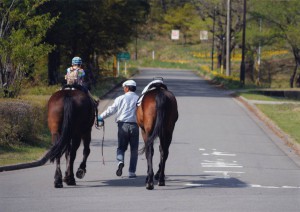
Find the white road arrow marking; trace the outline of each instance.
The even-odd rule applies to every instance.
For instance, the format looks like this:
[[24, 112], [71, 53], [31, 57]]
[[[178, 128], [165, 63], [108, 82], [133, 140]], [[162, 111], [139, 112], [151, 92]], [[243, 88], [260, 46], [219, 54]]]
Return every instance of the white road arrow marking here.
[[236, 154], [232, 154], [224, 152], [218, 152], [216, 151], [212, 153], [212, 155], [221, 156], [236, 156]]
[[240, 165], [235, 163], [228, 163], [221, 161], [213, 161], [205, 160], [203, 161], [205, 162], [201, 163], [202, 167], [210, 167], [225, 168], [242, 168], [244, 167]]

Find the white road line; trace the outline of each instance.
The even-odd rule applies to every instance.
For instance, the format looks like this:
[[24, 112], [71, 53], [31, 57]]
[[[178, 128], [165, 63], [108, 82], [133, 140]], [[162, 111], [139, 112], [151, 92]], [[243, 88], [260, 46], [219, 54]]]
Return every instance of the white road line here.
[[[186, 186], [201, 187], [214, 187], [245, 188], [251, 188], [272, 189], [300, 189], [300, 186], [290, 186], [286, 185], [282, 186], [273, 186], [269, 185], [269, 186], [254, 184], [233, 184], [229, 185], [223, 184], [225, 185], [219, 184], [212, 184], [206, 183], [208, 184], [202, 183], [204, 184], [187, 183]], [[243, 168], [243, 166], [239, 164], [235, 160], [231, 162], [225, 162], [224, 159], [220, 158], [216, 158], [216, 160], [215, 161], [209, 160], [204, 160], [201, 164], [202, 167], [207, 168]], [[237, 155], [231, 153], [218, 151], [215, 149], [210, 149], [213, 151], [209, 153], [207, 153], [205, 148], [199, 148], [199, 151], [203, 151], [202, 155], [205, 156], [211, 156], [209, 155], [215, 156], [234, 157]], [[239, 171], [233, 171], [207, 170], [202, 171], [205, 173], [209, 173], [222, 174], [225, 180], [226, 179], [230, 179], [231, 177], [230, 175], [236, 174], [240, 175], [241, 174], [245, 174], [245, 172]], [[214, 177], [213, 175], [209, 178]]]
[[229, 186], [225, 184], [226, 185], [218, 184], [202, 184], [188, 183], [184, 185], [186, 186], [201, 187], [219, 187], [240, 188], [254, 188], [271, 189], [300, 189], [300, 186], [266, 186], [254, 184], [239, 184], [229, 185]]

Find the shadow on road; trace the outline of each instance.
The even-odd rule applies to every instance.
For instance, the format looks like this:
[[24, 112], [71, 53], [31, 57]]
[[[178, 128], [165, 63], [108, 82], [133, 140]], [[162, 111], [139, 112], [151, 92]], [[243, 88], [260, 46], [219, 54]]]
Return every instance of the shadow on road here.
[[[211, 178], [214, 176], [208, 175], [172, 175], [166, 180], [169, 181], [171, 185], [176, 184], [184, 185], [184, 187], [178, 189], [200, 188], [239, 188], [248, 187], [248, 184], [238, 179], [233, 177], [223, 178]], [[202, 178], [204, 179], [194, 180], [186, 180], [190, 178]], [[205, 179], [205, 178], [209, 178], [210, 179]]]
[[[230, 177], [232, 178], [211, 178], [213, 176], [207, 175], [171, 175], [166, 177], [166, 186], [162, 187], [157, 186], [157, 181], [155, 181], [155, 187], [159, 187], [160, 189], [171, 190], [193, 189], [198, 188], [242, 188], [249, 187], [248, 184], [236, 178]], [[125, 176], [118, 179], [104, 180], [85, 181], [81, 181], [77, 183], [79, 185], [69, 187], [65, 186], [65, 188], [81, 188], [104, 187], [145, 187], [145, 182], [146, 176], [142, 175], [136, 178], [132, 179]], [[192, 178], [210, 178], [210, 179], [189, 180]]]

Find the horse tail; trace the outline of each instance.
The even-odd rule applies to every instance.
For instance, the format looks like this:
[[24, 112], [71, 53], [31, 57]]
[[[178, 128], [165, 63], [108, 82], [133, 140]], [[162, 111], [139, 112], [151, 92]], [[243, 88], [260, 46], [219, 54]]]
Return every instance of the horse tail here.
[[71, 139], [72, 118], [73, 106], [72, 96], [67, 95], [69, 96], [65, 96], [64, 101], [64, 113], [62, 126], [61, 131], [61, 135], [54, 145], [45, 156], [48, 159], [50, 159], [50, 162], [54, 162], [55, 158], [60, 157], [62, 156], [70, 145]]
[[155, 123], [154, 128], [150, 136], [147, 141], [147, 146], [152, 145], [155, 139], [158, 137], [163, 139], [165, 137], [166, 117], [169, 104], [169, 100], [163, 89], [158, 89], [158, 92], [156, 96], [156, 110], [157, 114]]

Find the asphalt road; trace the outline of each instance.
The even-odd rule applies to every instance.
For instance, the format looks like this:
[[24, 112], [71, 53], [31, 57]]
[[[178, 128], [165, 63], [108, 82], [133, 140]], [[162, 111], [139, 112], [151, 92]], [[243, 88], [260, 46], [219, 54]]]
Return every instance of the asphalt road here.
[[[154, 190], [150, 191], [145, 189], [146, 165], [145, 155], [140, 155], [138, 162], [136, 179], [128, 179], [128, 172], [129, 152], [127, 152], [122, 177], [117, 177], [115, 173], [117, 164], [115, 160], [117, 128], [113, 117], [107, 119], [105, 132], [104, 153], [105, 165], [102, 164], [101, 143], [103, 132], [95, 129], [93, 131], [90, 156], [87, 165], [87, 172], [85, 178], [77, 181], [77, 186], [65, 186], [61, 189], [55, 189], [53, 185], [55, 165], [49, 163], [40, 167], [4, 172], [0, 172], [0, 212], [39, 211], [47, 212], [59, 211], [190, 211], [300, 211], [300, 177], [299, 158], [276, 136], [260, 121], [245, 108], [241, 103], [229, 96], [229, 92], [214, 88], [205, 81], [189, 71], [149, 69], [144, 69], [134, 77], [138, 85], [138, 94], [154, 76], [163, 77], [168, 87], [176, 96], [179, 108], [179, 119], [176, 125], [166, 167], [166, 187], [155, 186]], [[101, 101], [99, 108], [100, 112], [110, 104], [114, 98], [122, 93], [122, 88], [117, 88]], [[156, 141], [154, 159], [155, 169], [158, 164], [158, 143]], [[82, 157], [81, 149], [77, 153], [76, 170]], [[142, 137], [139, 146], [143, 145]]]

